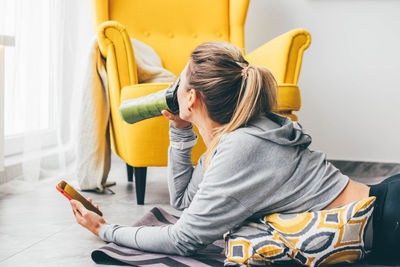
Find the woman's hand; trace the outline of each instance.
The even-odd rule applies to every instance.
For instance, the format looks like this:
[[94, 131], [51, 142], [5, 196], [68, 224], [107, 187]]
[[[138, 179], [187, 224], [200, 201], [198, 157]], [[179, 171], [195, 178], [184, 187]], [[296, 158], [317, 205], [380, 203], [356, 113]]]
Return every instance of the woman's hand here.
[[[191, 125], [191, 123], [187, 121], [181, 119], [178, 114], [175, 115], [166, 110], [162, 110], [162, 112], [161, 112], [164, 117], [170, 120], [175, 128], [181, 128], [179, 129], [185, 128]], [[168, 85], [171, 87], [174, 83], [175, 82], [172, 82]]]
[[162, 115], [166, 118], [170, 120], [174, 126], [174, 127], [182, 129], [183, 128], [185, 128], [191, 125], [191, 123], [187, 121], [183, 120], [179, 117], [179, 114], [175, 115], [166, 110], [162, 110]]
[[[99, 232], [101, 225], [106, 223], [104, 219], [96, 213], [86, 209], [81, 202], [80, 202], [76, 200], [70, 200], [70, 203], [74, 213], [76, 221], [81, 225], [86, 228], [90, 231], [97, 236], [99, 235]], [[92, 203], [92, 199], [88, 198], [88, 202]], [[98, 208], [98, 204], [94, 207]]]

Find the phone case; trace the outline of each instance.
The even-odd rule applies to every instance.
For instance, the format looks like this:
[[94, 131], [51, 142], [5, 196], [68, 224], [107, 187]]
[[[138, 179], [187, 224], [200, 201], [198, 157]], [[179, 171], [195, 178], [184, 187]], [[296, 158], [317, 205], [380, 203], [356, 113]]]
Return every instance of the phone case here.
[[81, 202], [84, 206], [85, 208], [94, 212], [101, 216], [103, 216], [102, 212], [99, 210], [84, 197], [71, 186], [63, 180], [56, 186], [56, 187], [58, 191], [59, 191], [66, 197], [70, 200], [74, 199]]

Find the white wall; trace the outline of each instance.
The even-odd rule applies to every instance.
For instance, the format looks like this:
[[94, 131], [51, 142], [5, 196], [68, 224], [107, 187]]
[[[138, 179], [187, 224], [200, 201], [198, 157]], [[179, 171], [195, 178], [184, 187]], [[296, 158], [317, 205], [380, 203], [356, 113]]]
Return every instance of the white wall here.
[[400, 162], [400, 86], [399, 82], [400, 72], [400, 1], [393, 0], [251, 0], [246, 23], [246, 48], [248, 52], [278, 35], [295, 28], [304, 28], [312, 34], [311, 46], [305, 52], [299, 82], [302, 98], [302, 109], [298, 113], [300, 122], [313, 138], [311, 149], [325, 151], [328, 159], [389, 162]]
[[4, 47], [0, 42], [0, 172], [4, 171]]

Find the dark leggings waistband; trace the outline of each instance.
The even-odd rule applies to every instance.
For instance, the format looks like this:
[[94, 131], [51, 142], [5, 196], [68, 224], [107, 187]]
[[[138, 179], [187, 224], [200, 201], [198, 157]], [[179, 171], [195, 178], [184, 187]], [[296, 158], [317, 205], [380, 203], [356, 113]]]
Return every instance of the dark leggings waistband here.
[[379, 184], [371, 186], [369, 195], [376, 197], [373, 215], [373, 243], [372, 252], [370, 258], [373, 260], [377, 260], [381, 262], [389, 262], [398, 261], [400, 258], [400, 185], [400, 174], [397, 174], [386, 179]]

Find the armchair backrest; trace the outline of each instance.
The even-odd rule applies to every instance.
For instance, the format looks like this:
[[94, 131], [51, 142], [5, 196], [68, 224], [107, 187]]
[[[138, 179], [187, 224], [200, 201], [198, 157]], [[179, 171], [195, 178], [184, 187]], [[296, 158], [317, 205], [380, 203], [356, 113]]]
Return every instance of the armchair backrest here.
[[177, 75], [182, 71], [189, 58], [191, 51], [198, 45], [204, 42], [213, 40], [229, 42], [244, 50], [244, 25], [248, 8], [249, 0], [145, 0], [92, 0], [92, 4], [96, 27], [105, 21], [112, 20], [117, 21], [125, 26], [130, 37], [141, 41], [151, 46], [161, 58], [164, 67]]

